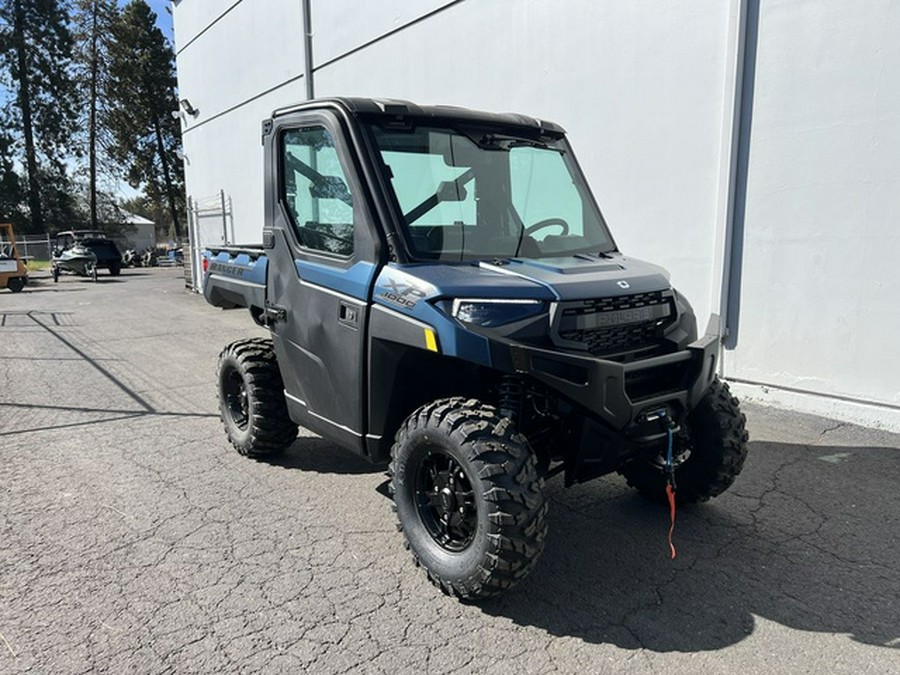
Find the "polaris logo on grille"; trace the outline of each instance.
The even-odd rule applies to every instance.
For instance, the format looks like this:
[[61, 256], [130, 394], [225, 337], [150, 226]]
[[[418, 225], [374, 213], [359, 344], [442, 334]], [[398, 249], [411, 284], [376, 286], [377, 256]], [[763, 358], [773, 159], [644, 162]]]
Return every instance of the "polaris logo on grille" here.
[[[671, 316], [669, 304], [658, 304], [647, 306], [627, 308], [619, 310], [595, 312], [585, 315], [574, 317], [574, 328], [584, 330], [598, 329], [635, 324], [651, 323]], [[572, 329], [565, 325], [562, 330]]]
[[597, 327], [603, 327], [651, 321], [654, 317], [650, 307], [644, 307], [603, 313], [596, 315], [596, 323]]

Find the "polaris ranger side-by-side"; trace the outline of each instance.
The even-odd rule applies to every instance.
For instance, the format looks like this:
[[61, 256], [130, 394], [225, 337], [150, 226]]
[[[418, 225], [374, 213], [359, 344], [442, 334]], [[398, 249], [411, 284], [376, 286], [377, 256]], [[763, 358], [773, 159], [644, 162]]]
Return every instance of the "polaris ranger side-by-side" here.
[[446, 592], [469, 598], [489, 597], [511, 587], [531, 570], [543, 549], [547, 526], [543, 479], [561, 472], [567, 485], [618, 471], [639, 492], [658, 500], [703, 501], [727, 489], [741, 469], [747, 452], [744, 415], [715, 372], [719, 343], [717, 319], [699, 339], [692, 309], [661, 268], [623, 255], [617, 249], [560, 126], [523, 116], [365, 99], [317, 100], [277, 111], [263, 123], [265, 203], [261, 246], [211, 248], [204, 253], [204, 296], [216, 307], [246, 307], [272, 338], [239, 340], [221, 352], [218, 374], [220, 409], [228, 439], [240, 453], [255, 457], [281, 452], [296, 439], [299, 424], [376, 462], [389, 461], [390, 484], [404, 541], [430, 580]]

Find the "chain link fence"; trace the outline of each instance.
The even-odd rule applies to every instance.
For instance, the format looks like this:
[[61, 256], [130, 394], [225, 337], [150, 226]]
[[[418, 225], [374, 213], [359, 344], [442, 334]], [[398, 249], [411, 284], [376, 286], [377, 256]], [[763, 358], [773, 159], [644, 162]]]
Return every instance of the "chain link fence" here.
[[16, 240], [18, 251], [21, 257], [32, 260], [49, 261], [51, 257], [51, 240], [49, 234], [39, 234], [35, 235], [17, 235]]

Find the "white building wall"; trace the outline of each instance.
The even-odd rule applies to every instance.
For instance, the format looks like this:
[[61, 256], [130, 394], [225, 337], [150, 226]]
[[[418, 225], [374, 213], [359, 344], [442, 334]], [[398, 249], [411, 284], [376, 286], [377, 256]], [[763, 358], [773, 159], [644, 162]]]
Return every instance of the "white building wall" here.
[[181, 50], [234, 8], [241, 4], [243, 0], [173, 0], [174, 9], [172, 18], [177, 22], [176, 45], [176, 50]]
[[[725, 354], [727, 376], [768, 386], [768, 395], [760, 387], [750, 393], [818, 411], [900, 427], [900, 293], [900, 40], [900, 4], [886, 0], [850, 5], [840, 0], [761, 2], [750, 143], [737, 346]], [[836, 397], [875, 403], [867, 412]], [[784, 388], [828, 396], [803, 396]]]
[[302, 23], [299, 2], [282, 0], [244, 0], [232, 6], [216, 18], [199, 38], [181, 47], [181, 7], [186, 10], [195, 4], [206, 6], [219, 4], [206, 0], [182, 0], [178, 7], [176, 30], [178, 72], [181, 97], [186, 99], [202, 113], [195, 121], [203, 122], [278, 86], [300, 78], [304, 69]]
[[[315, 72], [316, 95], [391, 96], [426, 103], [444, 103], [496, 111], [519, 112], [555, 121], [566, 128], [583, 168], [622, 251], [663, 264], [673, 273], [673, 281], [693, 302], [704, 326], [708, 317], [725, 66], [727, 4], [717, 0], [684, 4], [651, 1], [574, 3], [568, 12], [563, 3], [540, 0], [495, 0], [486, 3], [469, 1], [450, 4], [445, 10], [334, 62], [341, 49], [320, 35], [331, 31], [317, 28], [313, 51], [316, 64], [333, 61]], [[340, 29], [352, 38], [343, 43], [344, 53], [373, 38], [363, 28], [376, 22], [364, 12], [350, 19], [345, 2], [322, 1], [313, 4], [313, 25], [323, 26], [360, 21], [360, 30]], [[318, 41], [326, 42], [324, 61], [319, 61]]]
[[241, 0], [225, 3], [208, 0], [182, 0], [175, 7], [175, 34], [180, 97], [187, 100], [199, 113], [194, 116], [182, 112], [187, 197], [201, 214], [193, 216], [192, 230], [199, 234], [201, 244], [261, 241], [263, 211], [261, 121], [270, 115], [274, 108], [304, 99], [304, 65], [301, 7], [299, 0]]
[[[261, 242], [263, 207], [261, 120], [270, 115], [273, 109], [291, 101], [302, 100], [302, 83], [290, 83], [285, 86], [197, 127], [184, 136], [183, 146], [186, 158], [186, 177], [193, 174], [193, 180], [187, 179], [187, 191], [194, 204], [209, 212], [219, 208], [222, 192], [226, 200], [228, 242]], [[202, 219], [205, 236], [204, 243], [220, 243], [225, 238], [220, 217], [213, 214]]]
[[[565, 127], [622, 251], [669, 267], [675, 283], [693, 302], [702, 326], [717, 303], [723, 226], [719, 202], [728, 158], [726, 120], [733, 93], [727, 73], [736, 44], [728, 26], [741, 0], [555, 2], [551, 0], [384, 0], [373, 4], [344, 0], [311, 0], [315, 95], [354, 95], [405, 98], [421, 103], [447, 103], [497, 111], [516, 111], [556, 121]], [[900, 394], [890, 389], [899, 374], [890, 339], [900, 323], [900, 304], [891, 292], [898, 280], [891, 254], [900, 249], [897, 238], [898, 128], [900, 65], [897, 4], [886, 0], [849, 6], [837, 0], [745, 2], [759, 17], [746, 187], [739, 289], [740, 309], [736, 349], [725, 356], [726, 375], [765, 386], [743, 385], [742, 391], [762, 398], [780, 390], [783, 403], [851, 419], [900, 426]], [[275, 108], [305, 99], [301, 0], [179, 0], [174, 9], [180, 92], [200, 113], [184, 117], [187, 190], [192, 199], [209, 199], [224, 191], [233, 205], [234, 239], [258, 242], [262, 224], [262, 158], [259, 123]], [[788, 393], [786, 388], [813, 391], [828, 398]]]
[[376, 2], [360, 2], [356, 0], [313, 0], [311, 12], [314, 30], [313, 37], [314, 62], [318, 68], [327, 63], [407, 25], [416, 20], [428, 16], [437, 10], [458, 4], [459, 0], [382, 0]]

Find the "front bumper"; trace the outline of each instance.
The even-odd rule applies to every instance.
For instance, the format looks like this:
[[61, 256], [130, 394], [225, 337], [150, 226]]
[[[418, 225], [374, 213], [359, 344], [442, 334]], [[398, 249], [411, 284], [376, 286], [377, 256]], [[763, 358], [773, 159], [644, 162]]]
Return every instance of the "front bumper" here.
[[623, 363], [532, 347], [511, 341], [503, 343], [515, 372], [531, 376], [597, 416], [613, 429], [621, 431], [638, 422], [647, 413], [665, 406], [679, 408], [682, 413], [688, 413], [705, 394], [715, 376], [720, 341], [719, 318], [714, 314], [710, 319], [706, 334], [680, 351], [629, 363]]

